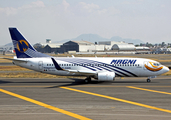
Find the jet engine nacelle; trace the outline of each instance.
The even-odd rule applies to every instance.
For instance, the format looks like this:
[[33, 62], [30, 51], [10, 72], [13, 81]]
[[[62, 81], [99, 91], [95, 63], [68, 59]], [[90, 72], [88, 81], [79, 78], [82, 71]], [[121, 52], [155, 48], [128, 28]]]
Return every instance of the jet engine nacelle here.
[[99, 72], [97, 76], [98, 77], [98, 81], [113, 81], [115, 78], [115, 73], [113, 72]]

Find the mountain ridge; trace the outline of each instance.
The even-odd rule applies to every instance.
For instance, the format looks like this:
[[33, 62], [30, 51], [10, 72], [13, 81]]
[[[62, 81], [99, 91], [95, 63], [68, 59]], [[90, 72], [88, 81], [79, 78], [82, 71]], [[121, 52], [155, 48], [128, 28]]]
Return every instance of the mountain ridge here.
[[59, 41], [55, 41], [52, 43], [63, 43], [71, 40], [75, 41], [73, 40], [77, 41], [84, 40], [84, 41], [88, 41], [93, 43], [103, 41], [117, 41], [115, 42], [123, 41], [127, 43], [133, 43], [134, 45], [142, 43], [146, 43], [145, 42], [139, 39], [124, 38], [118, 36], [114, 36], [109, 39], [108, 38], [104, 38], [99, 35], [95, 34], [82, 34], [78, 36], [78, 37], [70, 39], [66, 39]]

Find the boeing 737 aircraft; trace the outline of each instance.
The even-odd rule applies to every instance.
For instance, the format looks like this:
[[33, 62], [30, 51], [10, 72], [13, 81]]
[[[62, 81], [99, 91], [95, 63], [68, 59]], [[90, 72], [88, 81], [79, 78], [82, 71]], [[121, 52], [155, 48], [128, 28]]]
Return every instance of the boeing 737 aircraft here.
[[56, 75], [71, 76], [84, 76], [86, 77], [85, 82], [87, 83], [91, 81], [91, 78], [95, 78], [99, 81], [112, 81], [117, 77], [147, 77], [147, 82], [150, 82], [152, 77], [165, 73], [169, 71], [168, 67], [162, 65], [158, 62], [153, 60], [140, 58], [131, 58], [115, 57], [111, 58], [83, 57], [64, 57], [55, 57], [44, 54], [37, 51], [34, 48], [20, 33], [16, 28], [9, 28], [10, 33], [13, 43], [16, 54], [17, 57], [14, 57], [14, 59], [6, 58], [12, 60], [14, 64], [19, 66], [40, 72], [50, 74]]

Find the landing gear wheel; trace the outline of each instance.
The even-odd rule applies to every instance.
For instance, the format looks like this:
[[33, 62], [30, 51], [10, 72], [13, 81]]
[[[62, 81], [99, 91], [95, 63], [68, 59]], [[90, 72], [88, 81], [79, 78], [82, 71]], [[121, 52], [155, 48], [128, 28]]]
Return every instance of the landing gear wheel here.
[[149, 79], [147, 79], [147, 82], [151, 82], [151, 80]]
[[91, 77], [87, 77], [84, 81], [86, 83], [90, 83], [91, 81]]

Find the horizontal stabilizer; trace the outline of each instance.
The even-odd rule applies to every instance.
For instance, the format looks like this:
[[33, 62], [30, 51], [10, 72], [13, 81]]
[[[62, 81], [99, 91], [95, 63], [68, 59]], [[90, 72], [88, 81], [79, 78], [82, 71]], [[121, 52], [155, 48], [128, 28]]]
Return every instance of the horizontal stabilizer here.
[[6, 58], [0, 57], [1, 59], [5, 59], [15, 61], [23, 62], [27, 62], [27, 60], [16, 59], [10, 58]]

